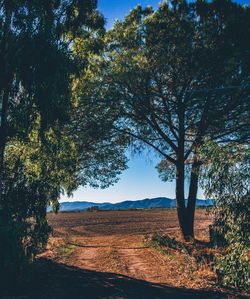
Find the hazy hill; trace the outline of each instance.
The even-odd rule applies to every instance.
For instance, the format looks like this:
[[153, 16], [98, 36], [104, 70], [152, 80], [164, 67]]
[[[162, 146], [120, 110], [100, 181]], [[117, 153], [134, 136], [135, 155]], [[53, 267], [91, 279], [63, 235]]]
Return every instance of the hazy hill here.
[[114, 204], [110, 204], [109, 206], [105, 206], [104, 209], [117, 210], [137, 209], [141, 209], [158, 208], [171, 208], [175, 207], [175, 200], [163, 197], [159, 197], [159, 198], [146, 199], [133, 201], [129, 200]]
[[[146, 199], [140, 200], [129, 200], [114, 204], [110, 203], [97, 203], [82, 201], [68, 202], [64, 202], [60, 204], [60, 211], [83, 211], [89, 208], [94, 206], [98, 206], [100, 210], [116, 210], [139, 209], [162, 208], [173, 208], [177, 205], [174, 199], [162, 197], [157, 198]], [[197, 199], [196, 206], [200, 207], [209, 206], [213, 205], [213, 201], [210, 199], [205, 200]], [[48, 208], [49, 212], [52, 208]]]

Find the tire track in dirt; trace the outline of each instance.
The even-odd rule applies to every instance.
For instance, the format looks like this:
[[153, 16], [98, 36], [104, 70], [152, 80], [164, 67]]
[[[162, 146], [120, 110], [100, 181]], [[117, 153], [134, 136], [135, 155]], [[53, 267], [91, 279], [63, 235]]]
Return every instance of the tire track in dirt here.
[[138, 235], [135, 239], [131, 236], [123, 236], [123, 238], [115, 237], [97, 238], [99, 237], [89, 238], [79, 237], [68, 241], [70, 245], [75, 245], [76, 247], [73, 253], [66, 259], [66, 264], [79, 267], [83, 269], [93, 270], [101, 272], [107, 272], [120, 274], [148, 281], [162, 283], [167, 283], [163, 280], [166, 275], [166, 268], [168, 265], [166, 259], [159, 253], [143, 244], [143, 237], [138, 238]]
[[[164, 285], [186, 287], [183, 283], [183, 273], [177, 258], [162, 254], [154, 249], [147, 247], [143, 242], [143, 236], [134, 236], [129, 235], [121, 237], [117, 236], [93, 237], [75, 237], [67, 240], [68, 244], [75, 246], [74, 252], [61, 262], [85, 270], [90, 270], [105, 273], [113, 273], [127, 276], [133, 278], [139, 279], [153, 283], [158, 283]], [[184, 275], [189, 275], [188, 273]]]
[[[104, 273], [112, 273], [124, 275], [132, 278], [141, 279], [149, 282], [179, 286], [205, 287], [210, 287], [213, 277], [210, 272], [201, 273], [202, 279], [198, 281], [190, 271], [192, 270], [188, 260], [183, 260], [183, 256], [170, 252], [164, 255], [154, 249], [148, 247], [142, 242], [155, 232], [166, 233], [173, 236], [177, 236], [177, 224], [176, 211], [172, 210], [167, 211], [141, 211], [86, 213], [59, 214], [58, 217], [50, 215], [50, 220], [54, 229], [54, 237], [65, 239], [66, 243], [74, 247], [74, 252], [60, 262], [79, 268]], [[211, 222], [204, 211], [197, 211], [196, 218], [196, 222], [199, 234], [205, 235], [209, 232], [204, 229]]]
[[125, 248], [127, 249], [121, 249], [120, 248], [119, 253], [124, 260], [127, 265], [128, 270], [128, 274], [133, 277], [137, 277], [140, 279], [147, 280], [151, 280], [152, 278], [151, 272], [150, 269], [153, 266], [149, 267], [148, 263], [146, 262], [149, 255], [149, 250], [145, 248], [139, 249], [132, 249], [134, 248], [129, 249]]
[[[83, 238], [79, 237], [71, 240], [67, 240], [68, 244], [73, 245], [76, 247], [74, 251], [67, 259], [67, 264], [80, 267], [80, 268], [99, 271], [104, 272], [111, 272], [115, 273], [128, 274], [132, 271], [128, 270], [131, 268], [130, 263], [130, 257], [125, 257], [127, 253], [131, 251], [140, 250], [144, 249], [141, 243], [130, 245], [123, 237], [122, 239], [111, 237], [113, 238]], [[134, 254], [132, 254], [131, 258], [133, 258]]]

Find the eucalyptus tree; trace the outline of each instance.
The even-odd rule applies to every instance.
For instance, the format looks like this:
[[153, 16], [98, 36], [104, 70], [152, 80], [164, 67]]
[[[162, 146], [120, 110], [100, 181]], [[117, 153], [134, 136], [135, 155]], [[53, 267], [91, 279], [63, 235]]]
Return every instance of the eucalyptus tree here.
[[213, 232], [211, 240], [216, 245], [227, 245], [226, 255], [218, 257], [214, 261], [215, 267], [219, 282], [225, 285], [231, 285], [249, 290], [249, 277], [250, 279], [249, 264], [250, 232], [250, 187], [249, 183], [250, 179], [250, 157], [249, 146], [232, 144], [220, 145], [210, 141], [203, 148], [201, 152], [204, 162], [202, 166], [202, 185], [206, 195], [215, 200], [215, 206], [213, 209]]
[[[186, 239], [194, 238], [194, 217], [201, 161], [197, 153], [207, 138], [219, 142], [247, 142], [249, 138], [249, 95], [250, 73], [250, 46], [248, 37], [250, 33], [250, 9], [226, 0], [216, 0], [211, 2], [201, 1], [189, 3], [183, 0], [173, 0], [168, 4], [164, 1], [155, 12], [150, 6], [143, 9], [139, 6], [132, 10], [123, 21], [117, 21], [104, 38], [104, 49], [101, 55], [92, 57], [87, 75], [89, 82], [92, 86], [92, 97], [101, 106], [106, 105], [116, 116], [112, 127], [117, 133], [129, 137], [132, 144], [140, 148], [151, 148], [161, 157], [162, 162], [157, 166], [163, 180], [176, 179], [176, 193], [177, 211], [181, 232]], [[185, 178], [189, 184], [187, 202], [185, 198]]]
[[[97, 10], [97, 1], [89, 0], [84, 1], [74, 0], [34, 0], [30, 1], [20, 0], [0, 0], [0, 100], [1, 104], [0, 135], [0, 270], [6, 272], [6, 267], [16, 269], [19, 262], [23, 263], [23, 258], [34, 256], [46, 243], [49, 231], [46, 215], [47, 205], [52, 202], [56, 211], [60, 195], [65, 191], [69, 194], [81, 184], [105, 187], [116, 180], [116, 175], [126, 166], [120, 157], [115, 163], [120, 167], [113, 167], [112, 162], [117, 154], [114, 148], [110, 148], [106, 141], [102, 141], [101, 135], [96, 133], [94, 127], [85, 127], [90, 123], [85, 120], [87, 113], [77, 114], [77, 105], [74, 95], [74, 85], [81, 73], [88, 63], [87, 57], [91, 51], [97, 51], [100, 46], [97, 37], [103, 33], [104, 19]], [[77, 44], [86, 44], [86, 51], [79, 56], [76, 50]], [[81, 131], [76, 125], [81, 122]]]
[[71, 48], [72, 39], [85, 34], [89, 28], [96, 29], [103, 28], [103, 19], [96, 10], [97, 1], [77, 1], [73, 0], [51, 1], [23, 1], [1, 0], [0, 5], [0, 62], [1, 66], [0, 83], [1, 113], [0, 136], [0, 179], [1, 183], [0, 196], [2, 205], [2, 194], [4, 166], [4, 160], [6, 145], [12, 137], [20, 136], [24, 138], [29, 132], [33, 125], [34, 120], [39, 118], [40, 123], [39, 132], [45, 137], [43, 133], [55, 124], [59, 125], [67, 121], [71, 103], [71, 75], [74, 70], [74, 61]]

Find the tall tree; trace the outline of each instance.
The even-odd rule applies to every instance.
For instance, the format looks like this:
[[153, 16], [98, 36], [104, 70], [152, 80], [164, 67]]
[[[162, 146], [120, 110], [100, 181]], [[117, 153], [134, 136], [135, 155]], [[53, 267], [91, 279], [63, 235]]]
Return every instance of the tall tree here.
[[[133, 144], [142, 148], [148, 147], [156, 151], [163, 160], [158, 166], [160, 174], [164, 179], [176, 178], [176, 197], [178, 217], [181, 231], [185, 239], [194, 238], [194, 217], [201, 161], [196, 152], [208, 138], [219, 142], [245, 142], [249, 140], [249, 120], [250, 46], [248, 36], [250, 32], [250, 8], [241, 6], [227, 0], [203, 1], [188, 3], [184, 0], [173, 0], [168, 4], [163, 1], [156, 12], [150, 7], [143, 9], [139, 6], [130, 12], [124, 21], [116, 22], [111, 30], [104, 36], [105, 47], [101, 56], [93, 58], [89, 70], [88, 76], [92, 86], [92, 96], [99, 105], [105, 105], [117, 115], [112, 128], [119, 133], [130, 137]], [[185, 200], [185, 179], [188, 179], [189, 185], [187, 204]]]
[[39, 130], [42, 137], [44, 131], [54, 124], [59, 124], [68, 120], [68, 112], [71, 105], [71, 75], [74, 70], [74, 61], [71, 46], [72, 39], [85, 34], [91, 28], [99, 29], [103, 27], [103, 19], [96, 10], [97, 1], [81, 1], [73, 0], [51, 1], [23, 1], [1, 0], [0, 5], [0, 89], [1, 111], [0, 136], [0, 205], [3, 204], [4, 160], [6, 146], [8, 139], [21, 133], [23, 137], [32, 129], [34, 119], [39, 113], [40, 119], [40, 126]]
[[[0, 133], [0, 276], [7, 268], [15, 272], [24, 259], [34, 256], [46, 243], [50, 231], [46, 218], [46, 208], [50, 202], [58, 210], [58, 200], [63, 192], [70, 193], [80, 185], [90, 184], [95, 187], [99, 186], [104, 187], [116, 181], [116, 177], [125, 166], [123, 155], [117, 155], [118, 148], [111, 147], [106, 138], [108, 126], [102, 128], [102, 132], [91, 124], [87, 110], [79, 115], [77, 100], [74, 94], [74, 87], [82, 72], [87, 66], [87, 58], [91, 51], [97, 51], [99, 47], [97, 36], [103, 33], [104, 20], [96, 9], [97, 1], [59, 0], [48, 1], [0, 0]], [[78, 55], [76, 49], [79, 42], [87, 50]]]

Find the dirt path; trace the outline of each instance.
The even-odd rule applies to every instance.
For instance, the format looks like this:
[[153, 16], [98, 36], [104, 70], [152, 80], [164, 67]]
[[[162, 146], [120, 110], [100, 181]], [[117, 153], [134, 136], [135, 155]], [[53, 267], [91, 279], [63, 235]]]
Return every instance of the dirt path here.
[[159, 254], [142, 243], [144, 238], [140, 237], [123, 236], [123, 238], [114, 236], [105, 238], [101, 237], [84, 238], [80, 237], [68, 240], [69, 244], [76, 246], [74, 253], [65, 259], [65, 261], [68, 265], [77, 266], [83, 269], [94, 270], [101, 272], [108, 272], [126, 275], [136, 278], [159, 283], [164, 283], [163, 275], [160, 263], [164, 265], [164, 260], [161, 256], [159, 259]]
[[[61, 259], [60, 262], [70, 266], [77, 267], [81, 269], [90, 270], [106, 273], [112, 273], [124, 275], [134, 278], [143, 280], [154, 283], [177, 287], [187, 287], [187, 279], [190, 286], [190, 277], [191, 273], [183, 271], [180, 260], [170, 255], [163, 255], [156, 250], [147, 246], [144, 242], [144, 236], [135, 235], [137, 236], [128, 235], [118, 236], [114, 235], [114, 236], [73, 237], [67, 239], [67, 244], [74, 247], [73, 253]], [[199, 288], [199, 281], [196, 279], [191, 286], [195, 288]], [[200, 283], [204, 288], [204, 281], [202, 278]]]
[[[71, 298], [114, 298], [118, 299], [133, 298], [157, 298], [161, 299], [183, 298], [187, 299], [192, 298], [244, 298], [227, 293], [214, 291], [209, 285], [205, 287], [204, 278], [201, 277], [200, 282], [201, 287], [199, 287], [199, 280], [195, 279], [192, 286], [192, 272], [187, 272], [184, 265], [191, 261], [180, 261], [180, 257], [174, 257], [170, 255], [164, 255], [156, 250], [147, 246], [144, 242], [144, 236], [137, 236], [127, 235], [119, 236], [113, 235], [111, 236], [98, 236], [86, 237], [78, 236], [66, 238], [67, 246], [73, 247], [73, 252], [64, 257], [51, 258], [51, 261], [56, 260], [58, 264], [64, 267], [59, 271], [60, 283], [63, 278], [68, 276], [67, 281], [73, 278], [73, 273], [77, 272], [77, 277], [81, 282], [76, 288], [80, 289], [84, 287], [85, 297], [76, 296]], [[70, 269], [70, 272], [64, 275], [63, 272]], [[93, 288], [97, 294], [93, 295]], [[60, 298], [64, 298], [60, 292]], [[91, 296], [85, 294], [90, 292]], [[57, 275], [53, 275], [54, 280]], [[108, 291], [108, 295], [104, 294]]]
[[[118, 299], [131, 298], [157, 298], [161, 299], [176, 298], [242, 298], [230, 294], [230, 292], [221, 292], [215, 291], [213, 286], [214, 274], [206, 267], [201, 266], [197, 269], [191, 258], [184, 254], [174, 253], [163, 254], [154, 248], [148, 246], [144, 241], [146, 236], [155, 232], [166, 233], [175, 235], [178, 231], [178, 225], [176, 217], [176, 211], [172, 210], [140, 211], [85, 213], [74, 213], [54, 215], [49, 215], [49, 219], [54, 229], [54, 234], [50, 240], [50, 249], [42, 256], [46, 258], [39, 272], [41, 277], [41, 284], [46, 285], [47, 293], [39, 297], [37, 290], [36, 298], [49, 299], [84, 298], [114, 298]], [[197, 211], [196, 218], [196, 234], [202, 237], [207, 236], [210, 220], [205, 211]], [[42, 276], [43, 271], [50, 274], [49, 281]], [[58, 240], [60, 254], [55, 254], [57, 245]], [[42, 288], [42, 285], [36, 289]]]
[[[171, 251], [164, 254], [149, 246], [144, 241], [145, 237], [155, 232], [177, 235], [178, 227], [175, 210], [150, 210], [148, 211], [116, 211], [92, 213], [61, 213], [57, 215], [50, 214], [48, 218], [55, 231], [50, 239], [48, 249], [37, 261], [30, 270], [31, 272], [25, 274], [19, 287], [13, 289], [12, 284], [2, 297], [0, 285], [0, 299], [119, 299], [174, 299], [182, 298], [186, 299], [197, 298], [201, 299], [228, 298], [248, 298], [227, 290], [222, 292], [214, 289], [214, 273], [209, 270], [207, 266], [201, 265], [197, 268], [186, 254]], [[209, 218], [203, 209], [196, 212], [196, 234], [201, 238], [207, 235], [208, 231]]]

